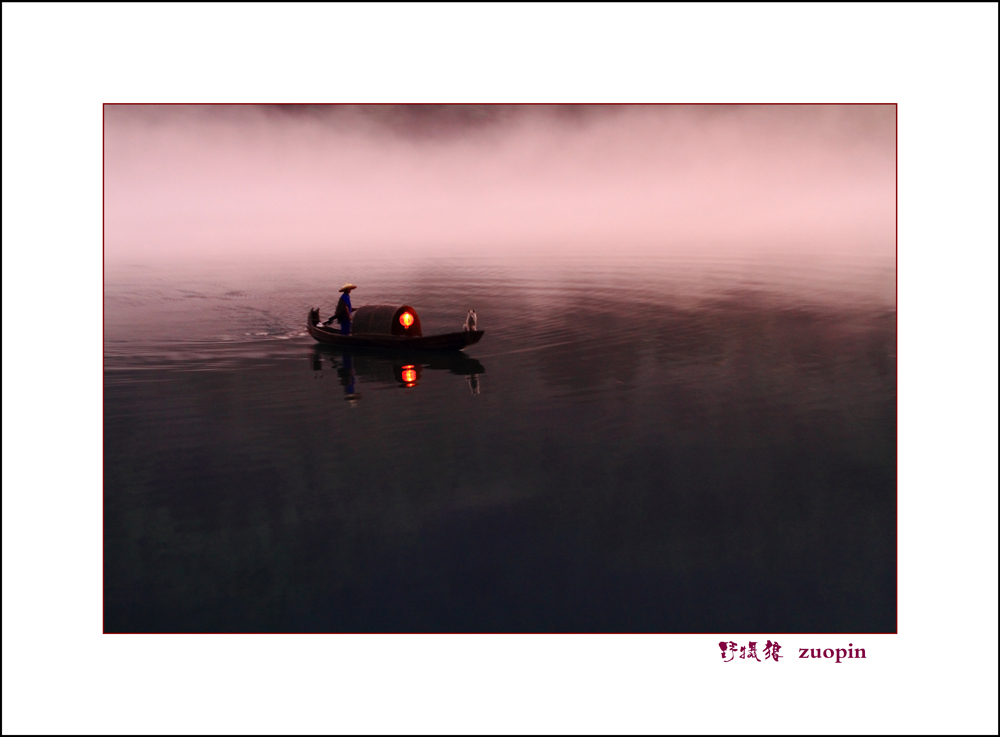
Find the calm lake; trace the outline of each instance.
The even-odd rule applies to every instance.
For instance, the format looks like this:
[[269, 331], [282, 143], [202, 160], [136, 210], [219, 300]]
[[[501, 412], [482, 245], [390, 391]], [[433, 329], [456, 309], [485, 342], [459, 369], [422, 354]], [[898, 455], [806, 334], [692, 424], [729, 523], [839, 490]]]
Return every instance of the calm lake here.
[[[586, 258], [586, 260], [447, 258], [389, 263], [378, 261], [119, 266], [105, 273], [105, 362], [104, 623], [107, 632], [894, 632], [896, 627], [896, 318], [893, 268], [780, 259]], [[310, 306], [328, 317], [346, 280], [357, 283], [353, 304], [406, 303], [417, 309], [425, 334], [460, 330], [468, 308], [476, 309], [484, 340], [460, 354], [433, 356], [320, 348], [304, 330]]]

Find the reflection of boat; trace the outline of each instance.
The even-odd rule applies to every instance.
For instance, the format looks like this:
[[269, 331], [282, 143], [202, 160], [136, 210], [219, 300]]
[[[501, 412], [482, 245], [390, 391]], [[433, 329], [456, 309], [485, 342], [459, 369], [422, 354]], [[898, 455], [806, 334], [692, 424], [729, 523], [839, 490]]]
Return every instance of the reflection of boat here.
[[404, 387], [415, 387], [426, 370], [439, 370], [466, 377], [473, 394], [479, 394], [479, 375], [486, 373], [485, 367], [476, 359], [459, 352], [448, 353], [406, 350], [393, 350], [325, 345], [316, 345], [313, 349], [311, 364], [313, 371], [323, 371], [324, 356], [329, 360], [331, 366], [337, 373], [348, 395], [355, 396], [355, 380], [365, 383], [374, 383]]
[[320, 326], [319, 310], [314, 308], [309, 313], [307, 328], [311, 336], [320, 343], [349, 347], [383, 348], [428, 351], [457, 351], [476, 343], [482, 338], [484, 330], [473, 330], [429, 336], [422, 336], [419, 318], [414, 310], [406, 305], [369, 305], [359, 307], [354, 314], [351, 335], [342, 335], [338, 328]]

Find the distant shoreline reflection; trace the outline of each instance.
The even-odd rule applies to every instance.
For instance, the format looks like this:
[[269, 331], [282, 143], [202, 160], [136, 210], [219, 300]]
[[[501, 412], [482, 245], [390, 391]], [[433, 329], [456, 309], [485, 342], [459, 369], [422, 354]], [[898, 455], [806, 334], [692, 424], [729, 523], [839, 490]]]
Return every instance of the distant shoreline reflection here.
[[481, 362], [460, 352], [441, 354], [378, 350], [317, 345], [312, 347], [309, 363], [315, 378], [323, 378], [324, 363], [335, 372], [344, 391], [345, 399], [353, 403], [362, 398], [357, 385], [367, 383], [408, 389], [416, 387], [420, 383], [424, 370], [445, 370], [452, 374], [464, 376], [471, 394], [476, 395], [480, 393], [480, 375], [487, 371]]

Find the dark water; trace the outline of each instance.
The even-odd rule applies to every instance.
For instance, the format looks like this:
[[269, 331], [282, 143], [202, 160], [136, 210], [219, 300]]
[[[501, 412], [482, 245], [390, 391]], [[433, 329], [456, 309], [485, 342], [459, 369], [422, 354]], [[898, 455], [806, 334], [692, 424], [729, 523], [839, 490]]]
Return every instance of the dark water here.
[[[105, 629], [110, 632], [893, 632], [896, 618], [896, 459], [895, 316], [892, 271], [813, 264], [672, 261], [512, 263], [443, 259], [417, 264], [209, 264], [197, 268], [127, 267], [107, 270], [105, 308]], [[330, 314], [341, 282], [357, 282], [354, 303], [405, 302], [417, 308], [426, 334], [459, 330], [468, 307], [477, 309], [483, 342], [453, 357], [319, 349], [303, 329], [309, 306]]]

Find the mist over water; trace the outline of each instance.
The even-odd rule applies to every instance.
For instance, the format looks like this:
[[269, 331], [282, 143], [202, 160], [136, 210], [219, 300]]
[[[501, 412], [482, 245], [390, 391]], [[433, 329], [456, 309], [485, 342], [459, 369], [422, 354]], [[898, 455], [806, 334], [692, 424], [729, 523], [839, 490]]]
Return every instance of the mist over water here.
[[[106, 115], [105, 437], [105, 626], [108, 631], [773, 631], [895, 631], [895, 110], [866, 108], [518, 108], [108, 108]], [[338, 350], [317, 346], [304, 329], [311, 306], [329, 316], [344, 281], [358, 284], [353, 303], [405, 303], [417, 308], [425, 334], [457, 331], [472, 307], [486, 336], [454, 357]]]
[[112, 263], [212, 256], [369, 255], [488, 253], [509, 257], [541, 250], [571, 260], [612, 250], [644, 257], [670, 253], [805, 254], [892, 263], [895, 243], [895, 108], [891, 106], [417, 106], [323, 107], [297, 112], [274, 108], [107, 106], [105, 111], [106, 253]]

